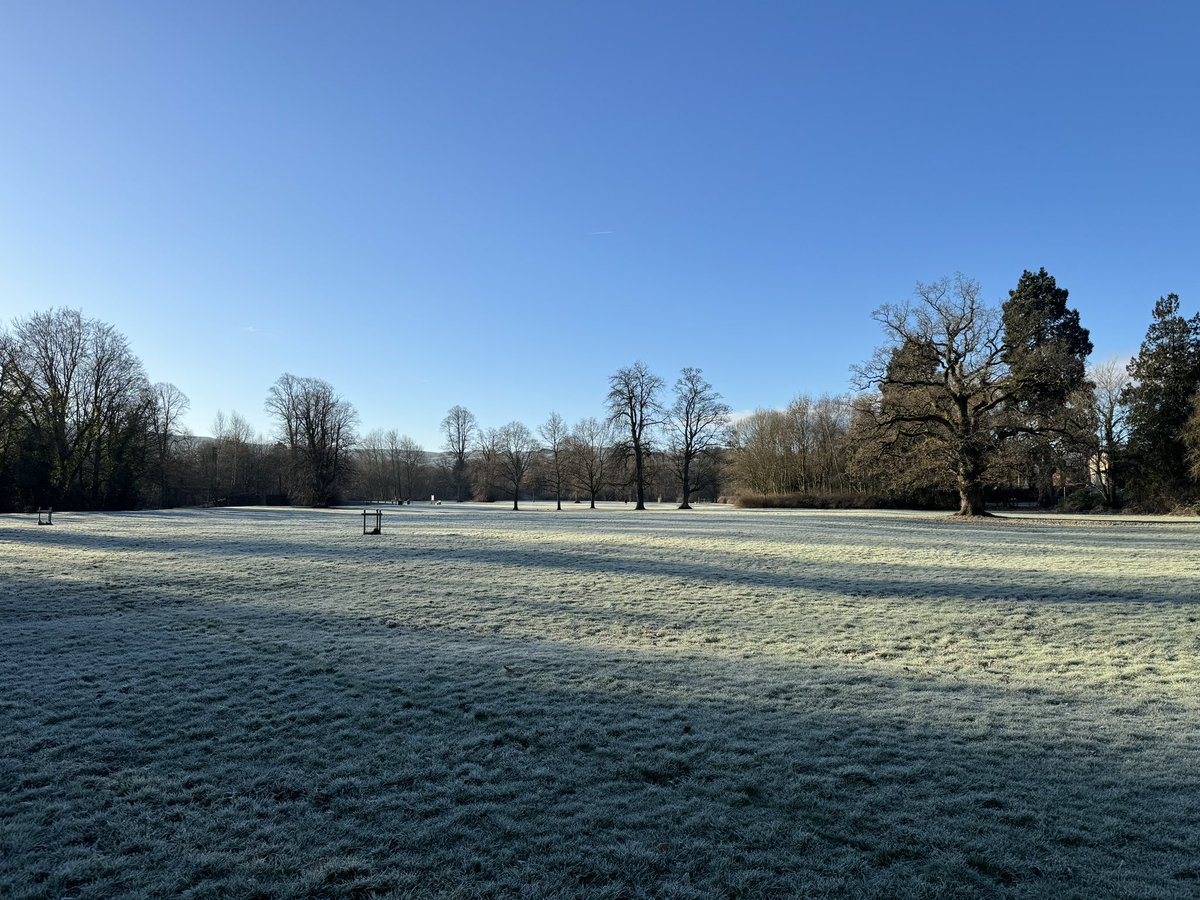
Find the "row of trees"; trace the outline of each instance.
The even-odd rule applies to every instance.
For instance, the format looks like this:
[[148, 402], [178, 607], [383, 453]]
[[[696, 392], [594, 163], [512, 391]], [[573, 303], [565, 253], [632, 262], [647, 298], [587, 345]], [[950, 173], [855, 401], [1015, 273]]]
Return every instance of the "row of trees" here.
[[321, 380], [284, 375], [271, 389], [266, 403], [279, 425], [276, 440], [263, 440], [240, 415], [217, 415], [212, 439], [194, 438], [182, 425], [190, 404], [185, 394], [171, 383], [151, 383], [125, 338], [110, 325], [83, 316], [79, 310], [56, 309], [16, 321], [11, 331], [0, 331], [0, 510], [53, 506], [57, 508], [114, 509], [222, 501], [232, 497], [244, 502], [289, 501], [320, 505], [334, 501], [349, 472], [356, 417], [350, 405]]
[[523, 494], [536, 493], [556, 500], [560, 509], [564, 498], [587, 499], [593, 508], [597, 499], [611, 495], [623, 480], [623, 461], [610, 423], [590, 416], [571, 426], [555, 412], [535, 432], [518, 421], [498, 427], [483, 428], [472, 412], [458, 405], [450, 410], [441, 424], [445, 438], [444, 453], [432, 456], [431, 467], [442, 476], [434, 479], [444, 486], [444, 495], [458, 500], [469, 499], [492, 501], [502, 497], [511, 499], [515, 510]]
[[485, 429], [467, 408], [456, 405], [442, 421], [443, 447], [432, 453], [395, 429], [359, 436], [355, 409], [325, 381], [285, 374], [268, 390], [265, 405], [276, 426], [269, 438], [254, 433], [243, 416], [218, 414], [211, 438], [194, 437], [181, 426], [189, 400], [174, 384], [151, 384], [125, 339], [113, 327], [66, 308], [33, 315], [0, 332], [0, 508], [121, 508], [213, 502], [327, 505], [348, 497], [371, 499], [435, 496], [487, 500], [536, 495], [562, 499], [623, 498], [644, 509], [647, 496], [670, 497], [686, 509], [697, 492], [708, 498], [736, 494], [856, 497], [865, 503], [937, 505], [953, 494], [962, 515], [982, 515], [987, 501], [1020, 498], [1051, 504], [1069, 494], [1075, 504], [1168, 509], [1200, 497], [1200, 315], [1185, 316], [1174, 293], [1158, 300], [1144, 344], [1126, 367], [1113, 362], [1090, 366], [1091, 338], [1052, 275], [1025, 271], [1003, 305], [988, 305], [976, 282], [959, 274], [918, 286], [914, 300], [875, 310], [886, 339], [871, 359], [853, 369], [857, 394], [839, 397], [799, 397], [783, 410], [760, 410], [732, 422], [729, 408], [699, 369], [685, 367], [671, 387], [640, 361], [610, 377], [603, 415], [569, 424], [554, 412], [535, 431], [519, 421]]
[[143, 500], [143, 481], [158, 482], [161, 466], [173, 448], [166, 434], [182, 411], [170, 403], [177, 394], [169, 385], [151, 385], [124, 337], [109, 325], [87, 319], [76, 310], [55, 310], [18, 321], [12, 331], [0, 333], [0, 506], [7, 508], [43, 504], [112, 508], [134, 506]]
[[[701, 482], [715, 491], [717, 467], [700, 462], [722, 442], [726, 407], [697, 369], [683, 371], [673, 403], [663, 406], [663, 382], [640, 363], [614, 375], [609, 417], [584, 419], [571, 427], [555, 413], [535, 433], [519, 421], [484, 430], [464, 407], [455, 407], [443, 422], [445, 453], [430, 453], [397, 431], [373, 432], [360, 440], [355, 409], [324, 380], [284, 374], [270, 387], [264, 404], [276, 424], [272, 436], [258, 435], [239, 413], [218, 413], [209, 438], [192, 436], [181, 424], [190, 407], [187, 396], [173, 384], [150, 382], [124, 337], [111, 326], [85, 317], [77, 310], [62, 309], [31, 315], [0, 334], [0, 510], [40, 507], [107, 509], [204, 503], [295, 503], [318, 506], [333, 504], [347, 496], [409, 498], [425, 493], [486, 499], [509, 496], [516, 507], [522, 494], [532, 489], [591, 501], [632, 491], [642, 507], [647, 488], [674, 496], [671, 481], [680, 477], [685, 505]], [[629, 429], [630, 441], [622, 441], [619, 422]]]
[[729, 408], [698, 368], [684, 368], [668, 398], [664, 381], [641, 362], [619, 370], [611, 377], [605, 418], [587, 417], [571, 427], [555, 412], [534, 432], [519, 421], [497, 428], [484, 428], [466, 407], [454, 406], [442, 422], [445, 464], [455, 499], [493, 500], [500, 491], [511, 497], [517, 509], [521, 492], [534, 483], [555, 498], [559, 509], [564, 495], [585, 496], [592, 504], [606, 491], [630, 490], [637, 509], [644, 509], [649, 489], [680, 498], [680, 508], [688, 508], [697, 488], [716, 486], [720, 450], [727, 443]]

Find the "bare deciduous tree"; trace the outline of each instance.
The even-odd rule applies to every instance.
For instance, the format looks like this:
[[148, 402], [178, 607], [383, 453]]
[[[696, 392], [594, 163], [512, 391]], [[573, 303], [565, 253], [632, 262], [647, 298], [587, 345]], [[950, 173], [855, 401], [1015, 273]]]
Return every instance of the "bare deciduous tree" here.
[[50, 502], [58, 504], [68, 496], [95, 508], [103, 504], [133, 506], [132, 485], [145, 461], [144, 442], [150, 390], [140, 361], [133, 355], [125, 338], [109, 325], [83, 317], [79, 310], [59, 309], [31, 316], [15, 324], [14, 371], [23, 400], [21, 409], [48, 465]]
[[243, 502], [245, 495], [256, 493], [252, 484], [258, 448], [254, 431], [248, 420], [234, 410], [228, 417], [219, 409], [212, 425], [213, 441], [208, 450], [208, 488], [209, 500], [216, 502]]
[[416, 483], [426, 465], [425, 452], [419, 443], [407, 435], [401, 435], [399, 443], [399, 465], [405, 488], [404, 497], [410, 500], [413, 496]]
[[0, 509], [7, 509], [13, 490], [13, 461], [22, 430], [20, 426], [24, 395], [17, 365], [16, 346], [13, 337], [6, 331], [0, 330]]
[[611, 481], [614, 447], [616, 440], [615, 432], [610, 422], [589, 417], [582, 420], [574, 427], [566, 444], [567, 468], [570, 479], [576, 488], [589, 496], [591, 509], [595, 509], [597, 496]]
[[181, 442], [187, 438], [180, 422], [191, 405], [186, 395], [173, 384], [160, 382], [153, 385], [151, 392], [152, 401], [149, 410], [150, 435], [159, 490], [159, 505], [165, 507], [171, 505], [170, 479], [172, 466]]
[[389, 429], [384, 437], [394, 495], [399, 502], [413, 498], [417, 481], [425, 467], [425, 454], [420, 445], [407, 435], [400, 434], [394, 429]]
[[732, 452], [727, 473], [736, 488], [758, 494], [781, 494], [799, 492], [825, 495], [848, 490], [849, 485], [850, 447], [850, 403], [846, 398], [825, 396], [816, 398], [800, 394], [784, 409], [757, 410], [741, 419], [731, 430]]
[[856, 370], [859, 388], [879, 387], [882, 401], [875, 408], [877, 425], [901, 439], [924, 440], [928, 452], [940, 455], [955, 474], [960, 497], [960, 515], [985, 515], [983, 485], [993, 441], [987, 417], [1005, 401], [1002, 324], [998, 311], [982, 303], [979, 283], [960, 274], [928, 284], [917, 283], [918, 304], [887, 304], [876, 310], [873, 317], [882, 325], [889, 342], [877, 350], [872, 360]]
[[539, 433], [544, 443], [546, 483], [553, 489], [556, 499], [556, 510], [562, 511], [562, 493], [566, 480], [566, 444], [569, 434], [565, 420], [556, 412], [552, 412], [547, 420], [539, 429]]
[[499, 470], [502, 476], [512, 490], [513, 510], [519, 510], [519, 495], [538, 452], [538, 446], [533, 434], [523, 423], [513, 421], [499, 429], [497, 439]]
[[385, 431], [383, 440], [387, 464], [389, 492], [398, 503], [402, 503], [406, 495], [404, 489], [401, 460], [401, 437], [395, 428]]
[[442, 422], [442, 430], [445, 437], [445, 450], [451, 461], [451, 470], [457, 502], [463, 502], [468, 484], [467, 465], [475, 433], [478, 429], [478, 423], [474, 415], [464, 407], [457, 405], [451, 408]]
[[674, 400], [665, 417], [669, 445], [680, 484], [682, 497], [679, 509], [691, 509], [690, 498], [693, 491], [693, 465], [699, 456], [722, 444], [726, 439], [730, 409], [710, 383], [705, 380], [700, 369], [686, 366], [674, 386]]
[[1103, 492], [1107, 506], [1115, 505], [1117, 499], [1114, 469], [1125, 439], [1125, 426], [1124, 409], [1121, 403], [1121, 396], [1130, 383], [1127, 367], [1120, 360], [1110, 359], [1089, 368], [1088, 377], [1093, 385], [1094, 415], [1098, 428], [1096, 457], [1092, 467], [1094, 476]]
[[367, 499], [382, 500], [390, 496], [394, 497], [395, 478], [392, 466], [392, 457], [389, 451], [388, 436], [382, 429], [374, 429], [361, 438], [356, 452], [357, 472], [356, 483]]
[[645, 510], [645, 458], [648, 452], [649, 431], [662, 422], [662, 413], [659, 402], [659, 395], [664, 385], [662, 379], [652, 373], [644, 362], [638, 361], [634, 365], [620, 369], [609, 378], [610, 389], [607, 399], [610, 420], [619, 427], [628, 439], [627, 449], [633, 460], [633, 477], [636, 488], [636, 510]]
[[501, 449], [501, 437], [500, 430], [496, 428], [478, 428], [476, 433], [470, 473], [474, 499], [484, 502], [492, 502], [496, 497], [496, 483], [499, 477]]
[[355, 443], [357, 416], [352, 406], [337, 394], [329, 383], [315, 378], [304, 378], [284, 373], [271, 388], [265, 406], [276, 418], [282, 440], [290, 452], [293, 471], [293, 485], [305, 505], [326, 506], [335, 501], [342, 483], [348, 473], [350, 464], [349, 452]]

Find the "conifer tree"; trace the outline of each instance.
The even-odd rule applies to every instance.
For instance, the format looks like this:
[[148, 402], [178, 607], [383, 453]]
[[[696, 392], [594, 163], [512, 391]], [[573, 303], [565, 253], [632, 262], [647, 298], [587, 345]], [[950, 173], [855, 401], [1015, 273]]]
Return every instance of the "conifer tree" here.
[[1200, 313], [1186, 319], [1180, 312], [1180, 298], [1172, 293], [1156, 301], [1152, 320], [1138, 354], [1130, 361], [1128, 371], [1133, 383], [1121, 394], [1127, 408], [1129, 484], [1134, 497], [1143, 503], [1164, 508], [1185, 497], [1192, 490], [1184, 432], [1200, 382]]

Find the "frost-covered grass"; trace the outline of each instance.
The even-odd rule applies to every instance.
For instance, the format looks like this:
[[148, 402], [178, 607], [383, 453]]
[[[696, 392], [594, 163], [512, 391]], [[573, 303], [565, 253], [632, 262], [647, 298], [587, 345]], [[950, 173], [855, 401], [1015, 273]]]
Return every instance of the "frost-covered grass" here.
[[354, 511], [224, 510], [129, 514], [63, 514], [47, 529], [24, 517], [0, 518], [0, 896], [425, 896], [1198, 897], [1200, 889], [1200, 524], [1036, 520], [965, 523], [923, 514], [630, 510], [413, 507], [388, 511], [381, 537], [364, 537]]

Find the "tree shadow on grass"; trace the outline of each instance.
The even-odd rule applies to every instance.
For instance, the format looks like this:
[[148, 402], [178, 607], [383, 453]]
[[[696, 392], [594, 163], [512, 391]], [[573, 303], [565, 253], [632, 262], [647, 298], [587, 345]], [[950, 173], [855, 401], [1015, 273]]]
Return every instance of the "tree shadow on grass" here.
[[1114, 584], [1110, 576], [977, 566], [936, 564], [927, 566], [873, 564], [849, 559], [815, 568], [802, 563], [788, 569], [788, 560], [760, 560], [723, 554], [724, 563], [710, 562], [699, 554], [651, 557], [635, 545], [611, 548], [556, 549], [548, 545], [486, 546], [468, 537], [453, 537], [442, 545], [431, 545], [401, 533], [363, 540], [340, 528], [327, 540], [274, 533], [230, 541], [228, 535], [190, 541], [168, 541], [159, 536], [102, 535], [89, 532], [61, 530], [39, 542], [48, 550], [58, 548], [76, 551], [153, 553], [173, 556], [199, 554], [226, 558], [232, 568], [272, 561], [418, 562], [444, 572], [448, 579], [468, 566], [494, 571], [498, 580], [510, 570], [538, 570], [550, 573], [590, 573], [600, 576], [673, 579], [678, 581], [783, 590], [806, 594], [876, 597], [903, 596], [906, 601], [1031, 601], [1082, 604], [1109, 603], [1148, 603], [1193, 604], [1200, 600], [1196, 582], [1155, 577], [1129, 588]]
[[1, 751], [0, 892], [9, 895], [220, 893], [286, 896], [400, 894], [472, 896], [529, 896], [1184, 897], [1196, 888], [1200, 816], [1196, 735], [1146, 723], [1114, 724], [1103, 708], [1031, 698], [993, 686], [823, 662], [804, 665], [712, 657], [700, 659], [428, 628], [235, 604], [208, 604], [201, 608], [141, 608], [88, 623], [45, 621], [0, 636], [0, 723], [12, 738]]

